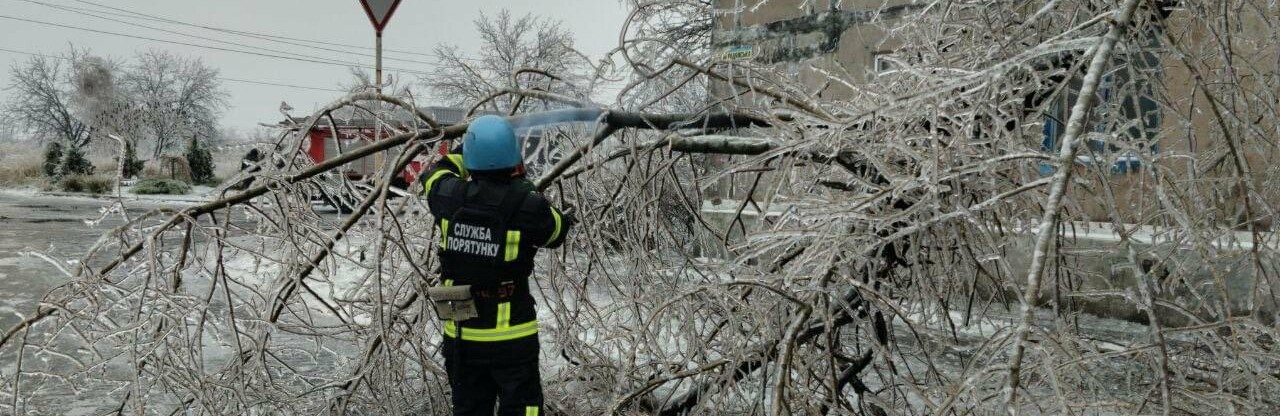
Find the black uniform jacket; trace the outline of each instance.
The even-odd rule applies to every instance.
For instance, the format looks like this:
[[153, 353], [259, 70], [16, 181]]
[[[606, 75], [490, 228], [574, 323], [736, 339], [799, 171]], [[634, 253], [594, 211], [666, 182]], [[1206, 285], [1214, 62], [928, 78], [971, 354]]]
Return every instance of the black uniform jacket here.
[[471, 285], [479, 316], [461, 322], [445, 321], [445, 354], [458, 354], [466, 363], [481, 364], [518, 363], [537, 359], [538, 349], [536, 310], [528, 279], [533, 270], [535, 256], [540, 248], [554, 248], [562, 245], [573, 220], [561, 214], [526, 180], [485, 175], [469, 175], [463, 164], [461, 155], [451, 153], [424, 177], [423, 190], [440, 232], [439, 248], [442, 278], [445, 285]]

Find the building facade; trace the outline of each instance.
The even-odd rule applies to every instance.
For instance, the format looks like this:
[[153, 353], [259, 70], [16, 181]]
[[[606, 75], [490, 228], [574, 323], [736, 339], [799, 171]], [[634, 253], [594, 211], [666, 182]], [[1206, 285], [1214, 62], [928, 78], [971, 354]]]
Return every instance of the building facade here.
[[[1158, 163], [1177, 172], [1211, 173], [1229, 168], [1224, 139], [1234, 136], [1246, 158], [1257, 163], [1253, 178], [1259, 181], [1272, 151], [1265, 143], [1267, 134], [1275, 135], [1276, 104], [1266, 102], [1277, 97], [1280, 39], [1273, 16], [1280, 15], [1280, 4], [1263, 5], [1266, 10], [1223, 11], [1232, 17], [1224, 28], [1212, 27], [1201, 6], [1187, 7], [1177, 0], [1160, 0], [1166, 12], [1160, 20], [1144, 20], [1142, 52], [1121, 48], [1100, 86], [1090, 128], [1092, 135], [1077, 161], [1080, 167], [1111, 171], [1125, 205], [1139, 205], [1138, 199], [1151, 197], [1139, 174], [1144, 163]], [[714, 0], [716, 15], [711, 48], [725, 60], [770, 71], [797, 81], [807, 92], [826, 101], [854, 98], [855, 88], [894, 68], [893, 59], [885, 59], [900, 45], [887, 30], [896, 20], [921, 11], [932, 2], [904, 0], [828, 0], [796, 1]], [[1026, 121], [1041, 125], [1040, 135], [1028, 135], [1028, 144], [1039, 142], [1044, 151], [1056, 154], [1080, 81], [1078, 77]], [[1260, 127], [1250, 127], [1238, 120], [1219, 120], [1198, 82], [1217, 95], [1218, 109], [1259, 121]], [[759, 105], [750, 94], [735, 94], [732, 86], [722, 83], [711, 86], [714, 97], [736, 97], [730, 105]], [[1106, 211], [1096, 206], [1089, 217], [1105, 218]], [[1016, 12], [1030, 15], [1038, 4]], [[1042, 165], [1041, 173], [1052, 172], [1052, 166]], [[1143, 20], [1153, 14], [1142, 12]], [[1042, 38], [1054, 34], [1036, 33]], [[830, 82], [836, 76], [844, 82]]]
[[717, 0], [714, 7], [719, 13], [712, 36], [712, 48], [729, 60], [744, 61], [773, 68], [796, 78], [809, 88], [818, 89], [827, 86], [818, 94], [824, 98], [840, 99], [849, 97], [852, 91], [841, 85], [826, 85], [826, 76], [810, 67], [818, 68], [833, 74], [848, 75], [854, 83], [864, 83], [878, 71], [888, 69], [888, 61], [877, 58], [892, 51], [895, 43], [885, 32], [884, 23], [901, 18], [905, 14], [920, 10], [925, 5], [909, 0], [811, 0], [802, 7], [792, 1], [772, 1], [756, 6], [753, 0]]

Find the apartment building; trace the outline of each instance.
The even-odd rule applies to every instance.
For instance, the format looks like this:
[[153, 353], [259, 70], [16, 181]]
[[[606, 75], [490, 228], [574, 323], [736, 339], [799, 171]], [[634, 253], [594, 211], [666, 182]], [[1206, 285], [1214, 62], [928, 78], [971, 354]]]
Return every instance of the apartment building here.
[[[1228, 136], [1236, 137], [1248, 159], [1259, 163], [1254, 175], [1258, 181], [1272, 150], [1256, 142], [1260, 131], [1274, 135], [1275, 126], [1249, 127], [1236, 118], [1229, 123], [1217, 119], [1202, 91], [1197, 91], [1197, 73], [1215, 94], [1224, 94], [1217, 106], [1231, 105], [1232, 114], [1242, 112], [1257, 120], [1276, 120], [1276, 104], [1264, 102], [1280, 94], [1274, 90], [1280, 82], [1276, 24], [1265, 16], [1280, 16], [1280, 6], [1271, 3], [1268, 10], [1231, 12], [1237, 19], [1224, 28], [1207, 27], [1175, 0], [1159, 1], [1168, 7], [1164, 26], [1150, 21], [1144, 27], [1145, 48], [1140, 52], [1121, 50], [1098, 91], [1097, 115], [1090, 127], [1107, 140], [1090, 139], [1078, 162], [1081, 167], [1108, 169], [1125, 194], [1117, 197], [1126, 205], [1137, 207], [1148, 195], [1140, 175], [1133, 175], [1145, 163], [1158, 163], [1177, 171], [1205, 174], [1208, 181], [1218, 180], [1207, 174], [1230, 167], [1223, 141]], [[891, 60], [884, 59], [898, 44], [885, 30], [896, 20], [921, 11], [931, 2], [904, 0], [827, 0], [795, 1], [715, 0], [716, 22], [711, 48], [727, 60], [772, 71], [799, 81], [809, 92], [826, 99], [844, 99], [854, 95], [849, 86], [829, 80], [833, 75], [856, 86], [894, 68]], [[1040, 136], [1028, 136], [1048, 151], [1058, 147], [1079, 83], [1078, 78], [1031, 121], [1042, 125]], [[726, 97], [729, 84], [712, 85], [712, 95]], [[753, 96], [746, 95], [727, 105], [752, 105]], [[1224, 81], [1251, 83], [1234, 89], [1220, 87]], [[1231, 46], [1231, 54], [1214, 54], [1225, 42]], [[1106, 217], [1103, 208], [1094, 207], [1090, 217]], [[1045, 164], [1040, 170], [1047, 175], [1053, 168]], [[1178, 40], [1177, 48], [1169, 46], [1169, 38]], [[1262, 87], [1262, 94], [1244, 92]]]
[[[715, 9], [720, 12], [712, 38], [712, 47], [727, 59], [774, 67], [801, 80], [807, 87], [816, 89], [826, 85], [826, 77], [809, 66], [848, 77], [859, 83], [864, 82], [878, 70], [888, 69], [888, 62], [876, 57], [892, 51], [893, 41], [887, 38], [882, 22], [897, 19], [924, 6], [910, 0], [814, 0], [806, 3], [791, 1], [772, 1], [759, 5], [749, 0], [716, 0]], [[852, 92], [842, 85], [829, 86], [819, 94], [825, 98], [846, 98]]]

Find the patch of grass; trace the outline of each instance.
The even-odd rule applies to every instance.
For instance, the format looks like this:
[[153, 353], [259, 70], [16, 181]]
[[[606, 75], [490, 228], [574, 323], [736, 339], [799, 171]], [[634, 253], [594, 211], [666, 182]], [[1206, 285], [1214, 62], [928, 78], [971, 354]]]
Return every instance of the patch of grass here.
[[183, 182], [170, 179], [147, 179], [140, 182], [133, 187], [131, 192], [135, 194], [156, 195], [180, 195], [188, 193], [191, 189], [190, 186]]
[[41, 167], [38, 165], [20, 165], [0, 168], [0, 186], [19, 186], [33, 184], [41, 181], [43, 177]]
[[214, 176], [203, 182], [197, 183], [195, 185], [199, 185], [211, 187], [216, 187], [222, 184], [222, 178]]
[[65, 192], [85, 193], [94, 194], [103, 194], [111, 192], [115, 183], [111, 178], [96, 176], [73, 175], [65, 178], [60, 181], [58, 185], [59, 189]]
[[27, 186], [43, 184], [45, 180], [42, 170], [42, 148], [36, 144], [22, 144], [0, 143], [0, 186]]

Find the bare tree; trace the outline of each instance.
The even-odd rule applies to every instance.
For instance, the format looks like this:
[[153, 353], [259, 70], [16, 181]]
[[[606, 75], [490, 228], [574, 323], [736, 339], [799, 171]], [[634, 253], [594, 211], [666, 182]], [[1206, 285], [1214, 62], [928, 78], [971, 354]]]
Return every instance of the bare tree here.
[[72, 48], [64, 55], [51, 57], [33, 56], [26, 61], [15, 65], [11, 69], [10, 98], [5, 106], [5, 111], [18, 123], [37, 137], [62, 141], [66, 145], [79, 148], [88, 143], [91, 138], [88, 124], [82, 120], [75, 106], [77, 89], [74, 80], [76, 63], [88, 56], [87, 52]]
[[219, 127], [217, 121], [226, 106], [227, 93], [222, 89], [217, 70], [206, 65], [198, 58], [189, 58], [176, 55], [166, 51], [153, 50], [137, 54], [122, 80], [123, 88], [127, 90], [132, 104], [140, 114], [139, 131], [151, 145], [152, 157], [158, 157], [181, 144], [194, 135], [208, 137]]
[[[441, 44], [432, 52], [441, 64], [435, 73], [420, 78], [435, 100], [450, 106], [467, 107], [483, 100], [494, 92], [504, 89], [530, 88], [580, 97], [588, 93], [584, 71], [589, 65], [574, 49], [573, 35], [561, 26], [560, 22], [553, 19], [528, 15], [516, 18], [504, 9], [495, 16], [482, 15], [474, 23], [477, 34], [483, 42], [475, 57], [455, 45]], [[495, 100], [488, 100], [488, 109], [495, 111], [512, 111], [516, 99], [505, 96]], [[534, 105], [528, 109], [546, 109], [545, 105]]]
[[[351, 67], [349, 71], [349, 77], [347, 81], [338, 84], [338, 88], [353, 94], [374, 91], [378, 91], [372, 71]], [[414, 89], [415, 83], [398, 76], [394, 73], [384, 74], [382, 89], [384, 94], [395, 96], [406, 97], [412, 101], [416, 101], [417, 93]], [[370, 107], [364, 108], [351, 107], [338, 116], [342, 118], [349, 118], [357, 116], [368, 118], [372, 118], [376, 115], [386, 116], [386, 112], [403, 110], [394, 104], [379, 101], [366, 103]]]
[[[371, 71], [355, 67], [349, 67], [349, 80], [338, 84], [338, 88], [353, 94], [358, 93], [365, 92], [377, 89], [373, 75]], [[401, 78], [393, 76], [388, 76], [384, 81], [383, 89], [385, 94], [394, 95], [412, 95], [412, 84], [408, 82], [402, 82]]]

